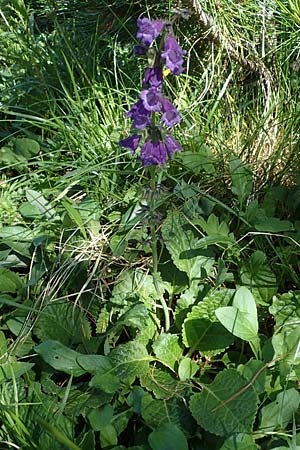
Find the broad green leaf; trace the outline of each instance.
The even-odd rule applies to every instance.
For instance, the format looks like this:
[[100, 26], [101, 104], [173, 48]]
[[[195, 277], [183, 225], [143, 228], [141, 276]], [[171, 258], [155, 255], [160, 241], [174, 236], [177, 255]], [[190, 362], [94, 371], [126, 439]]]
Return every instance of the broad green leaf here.
[[220, 450], [257, 450], [257, 447], [258, 448], [250, 434], [245, 434], [237, 433], [239, 434], [234, 434], [225, 440], [225, 441]]
[[178, 374], [181, 381], [185, 381], [192, 378], [198, 370], [199, 368], [196, 362], [187, 357], [185, 357], [180, 361], [178, 370]]
[[270, 313], [274, 316], [275, 322], [275, 331], [279, 331], [283, 328], [287, 331], [291, 331], [295, 328], [299, 328], [300, 318], [300, 291], [293, 291], [279, 295], [275, 296], [274, 295], [272, 304], [269, 309]]
[[33, 363], [25, 362], [21, 362], [17, 361], [19, 362], [7, 362], [3, 364], [0, 364], [0, 383], [6, 382], [9, 380], [18, 378], [31, 369], [34, 365]]
[[238, 370], [240, 374], [250, 382], [254, 380], [253, 384], [252, 384], [255, 390], [258, 395], [265, 391], [266, 375], [266, 371], [267, 367], [262, 361], [253, 359], [249, 361], [244, 365], [238, 366]]
[[34, 237], [34, 233], [30, 230], [29, 229], [22, 226], [3, 226], [5, 227], [0, 227], [0, 238], [12, 241], [19, 241], [30, 242], [32, 241]]
[[228, 436], [234, 433], [247, 433], [251, 432], [256, 410], [257, 397], [253, 386], [247, 386], [248, 381], [243, 377], [234, 369], [226, 369], [219, 373], [211, 384], [207, 385], [203, 385], [203, 389], [201, 393], [196, 393], [191, 397], [190, 408], [193, 417], [197, 420], [198, 424], [211, 433], [222, 436]]
[[180, 381], [168, 372], [168, 371], [153, 367], [145, 374], [140, 377], [140, 381], [141, 385], [147, 389], [148, 391], [152, 392], [155, 397], [161, 399], [168, 399], [176, 395], [177, 396], [187, 389], [188, 384]]
[[264, 218], [259, 219], [261, 220], [256, 220], [254, 224], [255, 228], [257, 231], [274, 233], [278, 233], [286, 231], [291, 231], [295, 228], [294, 227], [292, 223], [286, 220], [281, 220], [278, 218], [271, 217], [268, 217]]
[[20, 206], [19, 210], [23, 217], [27, 218], [31, 218], [34, 219], [42, 216], [42, 214], [38, 208], [30, 203], [31, 202], [25, 202]]
[[193, 173], [198, 174], [205, 172], [209, 174], [215, 174], [215, 169], [213, 163], [213, 158], [210, 149], [205, 145], [203, 144], [198, 147], [196, 152], [186, 150], [180, 154], [180, 158], [184, 167], [189, 170]]
[[261, 413], [261, 419], [259, 427], [259, 430], [263, 432], [272, 431], [278, 428], [281, 429], [285, 429], [288, 425], [299, 406], [300, 400], [300, 395], [298, 391], [294, 388], [290, 388], [281, 392], [277, 395], [276, 400], [267, 405], [262, 408]]
[[153, 399], [150, 394], [147, 394], [141, 398], [141, 415], [146, 424], [149, 428], [154, 429], [166, 424], [171, 424], [175, 425], [183, 431], [186, 435], [193, 434], [195, 430], [195, 422], [192, 417], [188, 408], [187, 403], [181, 396], [177, 396], [170, 399]]
[[151, 306], [153, 302], [159, 298], [154, 285], [152, 276], [146, 274], [140, 270], [128, 270], [124, 271], [118, 279], [113, 289], [112, 294], [111, 301], [116, 304], [124, 306], [128, 304], [128, 299], [131, 299], [135, 297], [139, 298], [145, 304]]
[[178, 342], [179, 340], [178, 336], [172, 334], [164, 333], [159, 336], [157, 340], [153, 343], [152, 347], [156, 357], [169, 366], [174, 369], [177, 362], [182, 355], [182, 349]]
[[231, 190], [238, 198], [241, 205], [247, 199], [252, 192], [253, 182], [253, 176], [252, 172], [249, 167], [245, 166], [243, 162], [237, 157], [232, 157], [229, 163], [230, 173], [232, 181]]
[[281, 332], [273, 335], [272, 340], [272, 345], [274, 349], [274, 359], [283, 360], [291, 364], [295, 365], [300, 364], [300, 331], [299, 327], [291, 330], [283, 328]]
[[190, 282], [194, 280], [200, 280], [207, 277], [211, 273], [214, 263], [214, 259], [212, 251], [209, 249], [197, 249], [197, 244], [198, 238], [194, 236], [194, 231], [189, 223], [179, 211], [174, 210], [170, 210], [167, 217], [164, 222], [162, 228], [162, 233], [165, 244], [171, 256], [174, 263], [178, 269], [184, 272], [188, 275]]
[[271, 299], [274, 294], [276, 294], [278, 286], [277, 283], [276, 278], [274, 274], [267, 263], [266, 255], [261, 251], [255, 251], [250, 257], [242, 266], [240, 269], [240, 276], [242, 284], [248, 288], [252, 293], [257, 303], [263, 304], [267, 304]]
[[16, 292], [24, 287], [22, 280], [18, 274], [8, 269], [4, 268], [0, 268], [0, 292], [3, 293], [16, 293]]
[[132, 341], [125, 344], [121, 344], [109, 353], [109, 358], [113, 365], [115, 370], [116, 374], [122, 382], [132, 384], [137, 376], [139, 377], [148, 372], [149, 368], [149, 362], [153, 360], [148, 354], [148, 352], [145, 346], [138, 342]]
[[82, 311], [78, 308], [74, 308], [72, 304], [64, 302], [57, 302], [53, 303], [50, 303], [45, 307], [40, 315], [35, 327], [34, 331], [41, 341], [54, 340], [58, 341], [66, 345], [78, 344], [90, 338], [91, 334], [91, 331], [89, 322]]
[[234, 335], [244, 340], [251, 341], [257, 339], [258, 329], [257, 309], [255, 301], [252, 294], [247, 288], [242, 286], [236, 292], [232, 306], [221, 307], [216, 309], [215, 314], [224, 327]]
[[97, 409], [93, 409], [88, 415], [88, 419], [94, 431], [100, 431], [107, 426], [110, 425], [113, 417], [114, 411], [113, 407], [110, 405], [105, 405], [102, 407]]
[[112, 425], [108, 425], [102, 429], [100, 433], [100, 439], [101, 449], [115, 445], [118, 443], [118, 439], [116, 430], [114, 426]]
[[230, 301], [234, 291], [232, 290], [223, 289], [207, 296], [204, 300], [197, 305], [193, 307], [190, 313], [188, 313], [183, 325], [183, 341], [185, 345], [195, 351], [197, 350], [207, 355], [215, 355], [221, 352], [228, 346], [234, 342], [234, 337], [217, 319], [215, 315], [215, 310], [222, 305], [227, 305]]
[[42, 343], [35, 347], [35, 351], [44, 359], [44, 361], [56, 370], [65, 372], [66, 373], [76, 377], [82, 375], [87, 372], [78, 364], [77, 359], [81, 354], [69, 348], [57, 341], [49, 340]]
[[40, 192], [31, 189], [27, 189], [26, 192], [26, 197], [28, 201], [31, 205], [39, 210], [40, 214], [42, 214], [45, 218], [50, 219], [54, 218], [56, 214], [55, 210], [53, 209], [51, 205], [44, 197]]
[[14, 147], [14, 151], [15, 151], [17, 155], [22, 156], [27, 159], [28, 159], [38, 154], [40, 150], [40, 146], [38, 142], [32, 139], [28, 138], [18, 138], [13, 141]]
[[181, 430], [175, 425], [170, 423], [162, 426], [151, 432], [148, 438], [149, 446], [154, 450], [188, 450], [188, 445], [187, 440], [185, 436]]

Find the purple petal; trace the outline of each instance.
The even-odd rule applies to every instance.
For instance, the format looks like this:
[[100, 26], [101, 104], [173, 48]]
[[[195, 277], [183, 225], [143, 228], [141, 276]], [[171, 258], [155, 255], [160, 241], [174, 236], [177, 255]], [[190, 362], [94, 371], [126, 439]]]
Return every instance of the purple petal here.
[[142, 100], [138, 100], [131, 108], [126, 114], [126, 118], [131, 118], [133, 121], [133, 126], [138, 129], [145, 129], [149, 124], [150, 126], [151, 120], [150, 111], [146, 110], [144, 107], [143, 102]]
[[167, 111], [162, 115], [161, 119], [165, 124], [166, 125], [170, 127], [173, 127], [175, 124], [180, 123], [181, 119], [179, 114], [177, 110], [176, 109], [172, 109]]
[[146, 84], [151, 86], [152, 87], [159, 88], [162, 84], [163, 80], [163, 76], [162, 69], [159, 67], [154, 67], [152, 68], [147, 68], [144, 75], [143, 84]]
[[144, 90], [140, 93], [140, 99], [143, 101], [143, 105], [146, 110], [149, 111], [157, 112], [161, 110], [161, 102], [162, 98], [160, 93], [156, 88], [152, 87], [150, 89]]
[[129, 136], [129, 137], [119, 141], [119, 145], [126, 148], [130, 149], [131, 153], [134, 154], [139, 144], [141, 137], [141, 135], [133, 134], [135, 135]]
[[166, 147], [163, 142], [159, 141], [158, 142], [146, 141], [143, 145], [141, 149], [141, 152], [140, 157], [142, 161], [143, 166], [156, 165], [161, 165], [165, 163], [166, 163], [166, 159], [167, 155]]
[[137, 38], [140, 39], [143, 44], [147, 46], [150, 46], [153, 42], [159, 35], [163, 29], [164, 25], [164, 21], [158, 20], [152, 21], [145, 17], [143, 18], [139, 18], [137, 21], [138, 29]]
[[168, 35], [165, 40], [164, 50], [161, 55], [165, 60], [166, 67], [174, 74], [176, 75], [180, 74], [183, 70], [183, 56], [187, 53], [180, 46], [177, 42], [174, 36]]
[[179, 143], [170, 135], [167, 135], [165, 139], [165, 145], [168, 156], [171, 157], [174, 152], [177, 151], [183, 151], [183, 149]]

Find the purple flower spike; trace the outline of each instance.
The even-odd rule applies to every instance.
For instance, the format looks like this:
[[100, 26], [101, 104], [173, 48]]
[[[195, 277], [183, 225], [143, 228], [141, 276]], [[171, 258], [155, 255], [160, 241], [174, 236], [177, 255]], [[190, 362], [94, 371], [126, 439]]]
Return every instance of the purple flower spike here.
[[143, 44], [147, 46], [150, 46], [153, 42], [159, 35], [163, 29], [164, 25], [164, 21], [158, 20], [152, 21], [147, 18], [143, 17], [145, 18], [140, 18], [137, 20], [137, 24], [139, 29], [137, 34], [137, 38], [140, 39]]
[[180, 145], [171, 135], [167, 135], [165, 139], [165, 145], [168, 156], [171, 157], [174, 152], [177, 151], [183, 151], [183, 149]]
[[166, 37], [165, 43], [164, 50], [161, 55], [165, 60], [166, 66], [172, 73], [176, 75], [180, 74], [183, 70], [182, 66], [183, 64], [183, 57], [186, 53], [186, 51], [182, 49], [173, 36], [170, 35]]
[[163, 142], [159, 141], [158, 142], [146, 141], [143, 145], [141, 149], [141, 152], [140, 157], [142, 161], [143, 166], [157, 165], [161, 165], [165, 163], [166, 163], [166, 159], [167, 155], [166, 147]]
[[155, 112], [161, 111], [161, 105], [162, 97], [160, 93], [156, 88], [152, 87], [150, 89], [144, 90], [140, 93], [140, 98], [143, 102], [143, 104], [144, 108], [148, 111]]
[[144, 75], [143, 84], [150, 85], [151, 87], [158, 88], [162, 85], [163, 80], [163, 76], [162, 69], [159, 67], [155, 67], [151, 68], [147, 68]]
[[135, 135], [130, 136], [127, 138], [119, 141], [119, 145], [126, 148], [130, 149], [132, 155], [134, 154], [139, 144], [141, 137], [141, 135], [133, 134]]
[[134, 51], [135, 55], [140, 56], [142, 56], [146, 54], [148, 50], [147, 47], [146, 47], [142, 45], [137, 45], [135, 46], [134, 47]]
[[126, 118], [131, 118], [133, 121], [133, 126], [138, 129], [145, 129], [151, 122], [150, 111], [146, 109], [145, 108], [142, 100], [138, 100], [131, 108], [126, 114]]
[[181, 119], [177, 110], [175, 109], [165, 112], [162, 116], [161, 119], [165, 124], [166, 125], [170, 127], [174, 127], [175, 124], [180, 123]]

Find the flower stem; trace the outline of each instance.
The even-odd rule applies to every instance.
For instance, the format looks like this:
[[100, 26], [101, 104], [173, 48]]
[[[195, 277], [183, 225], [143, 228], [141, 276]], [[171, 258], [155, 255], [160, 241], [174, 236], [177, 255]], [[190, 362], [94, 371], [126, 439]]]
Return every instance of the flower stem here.
[[152, 273], [153, 281], [155, 288], [160, 300], [164, 314], [165, 322], [165, 331], [168, 331], [170, 327], [170, 320], [168, 308], [167, 304], [159, 287], [159, 279], [158, 262], [157, 239], [155, 223], [153, 219], [155, 212], [155, 205], [156, 183], [156, 166], [152, 166], [150, 169], [151, 175], [151, 182], [150, 186], [151, 190], [150, 197], [150, 209], [151, 217], [150, 228], [151, 238], [152, 260]]

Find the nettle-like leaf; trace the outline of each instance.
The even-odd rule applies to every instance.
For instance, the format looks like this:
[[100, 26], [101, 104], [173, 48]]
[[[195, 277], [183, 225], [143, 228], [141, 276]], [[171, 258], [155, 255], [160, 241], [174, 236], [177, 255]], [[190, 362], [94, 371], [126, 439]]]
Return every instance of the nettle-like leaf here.
[[192, 435], [195, 430], [196, 424], [188, 409], [186, 401], [182, 398], [177, 396], [170, 399], [153, 399], [150, 394], [145, 394], [141, 400], [141, 415], [147, 426], [152, 429], [156, 429], [161, 426], [169, 423], [175, 425], [184, 432], [187, 436]]
[[175, 210], [170, 210], [162, 226], [162, 235], [166, 246], [176, 267], [187, 274], [190, 281], [206, 278], [211, 273], [214, 263], [214, 253], [209, 249], [197, 249], [197, 245], [198, 239], [195, 235], [193, 230], [190, 224], [180, 212]]
[[152, 276], [146, 274], [140, 270], [127, 270], [121, 274], [116, 283], [113, 289], [111, 300], [114, 304], [120, 305], [124, 306], [124, 305], [128, 304], [128, 299], [133, 299], [131, 298], [137, 297], [139, 300], [147, 305], [151, 306], [153, 302], [157, 301], [159, 297], [157, 293], [154, 285]]
[[249, 288], [255, 298], [256, 302], [262, 304], [266, 305], [271, 300], [272, 296], [276, 294], [278, 286], [277, 283], [276, 278], [274, 274], [267, 263], [267, 259], [265, 254], [261, 251], [255, 251], [245, 263], [241, 266], [240, 271], [240, 275], [241, 281], [243, 285]]
[[155, 354], [158, 359], [173, 369], [174, 369], [176, 364], [182, 355], [182, 349], [178, 342], [179, 341], [179, 337], [173, 334], [164, 333], [159, 336], [157, 340], [153, 343], [152, 347]]
[[287, 427], [298, 408], [300, 403], [300, 394], [295, 388], [291, 388], [282, 392], [277, 395], [276, 400], [267, 405], [262, 408], [261, 413], [261, 419], [259, 427], [259, 430], [263, 432], [276, 430], [276, 428], [283, 429]]
[[168, 399], [181, 394], [186, 390], [189, 385], [188, 383], [180, 381], [168, 372], [159, 368], [152, 367], [149, 371], [140, 377], [140, 381], [142, 386], [146, 388], [148, 391], [152, 392], [155, 397], [159, 399]]
[[274, 316], [275, 320], [275, 331], [279, 331], [283, 328], [287, 331], [291, 331], [299, 326], [300, 322], [300, 291], [294, 291], [278, 295], [273, 297], [273, 302], [269, 309], [270, 313]]
[[224, 327], [234, 335], [240, 338], [251, 342], [257, 338], [258, 330], [257, 308], [252, 293], [245, 287], [240, 287], [235, 294], [232, 306], [220, 307], [215, 310], [215, 314]]
[[183, 325], [183, 341], [186, 346], [189, 347], [195, 351], [197, 350], [207, 355], [215, 355], [219, 353], [234, 342], [234, 337], [218, 320], [215, 314], [215, 310], [219, 307], [224, 305], [228, 305], [235, 291], [227, 289], [222, 290], [206, 296], [203, 301], [197, 305], [193, 307], [190, 313], [188, 313]]
[[82, 311], [78, 308], [76, 308], [71, 304], [64, 302], [57, 302], [55, 303], [50, 303], [45, 307], [40, 315], [35, 327], [34, 331], [41, 341], [54, 340], [58, 341], [66, 345], [78, 344], [85, 340], [90, 338], [91, 334], [91, 328], [88, 320]]
[[214, 381], [208, 385], [203, 385], [203, 389], [201, 393], [197, 393], [193, 395], [190, 401], [190, 409], [193, 416], [197, 421], [199, 425], [211, 433], [222, 436], [228, 436], [234, 433], [247, 433], [251, 432], [256, 412], [257, 395], [252, 385], [247, 385], [248, 381], [234, 369], [225, 369], [217, 375]]
[[176, 425], [172, 424], [165, 424], [150, 433], [148, 440], [150, 447], [154, 450], [174, 450], [176, 447], [176, 450], [188, 450], [188, 445], [186, 437], [183, 433]]

